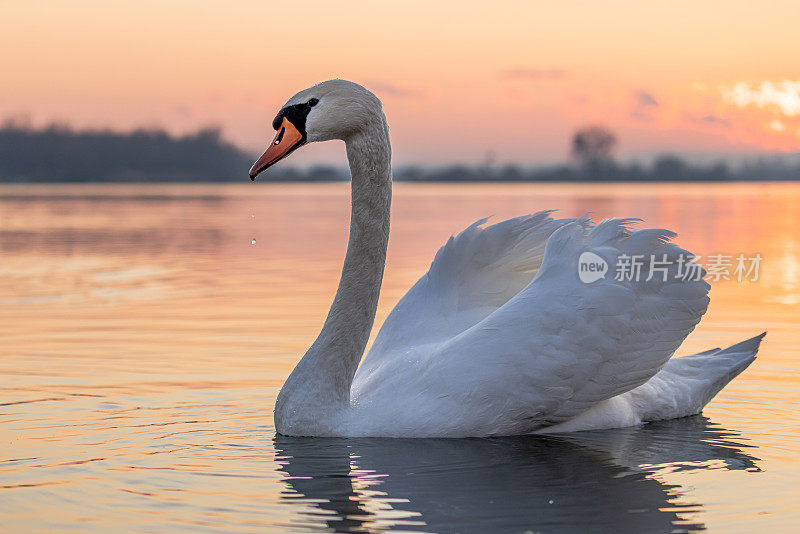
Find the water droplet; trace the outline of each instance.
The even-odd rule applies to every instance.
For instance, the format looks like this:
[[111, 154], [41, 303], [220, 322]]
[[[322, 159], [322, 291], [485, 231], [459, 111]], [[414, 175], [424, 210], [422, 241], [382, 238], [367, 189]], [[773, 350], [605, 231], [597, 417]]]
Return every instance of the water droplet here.
[[251, 241], [251, 245], [255, 245], [256, 243], [256, 238], [252, 238]]

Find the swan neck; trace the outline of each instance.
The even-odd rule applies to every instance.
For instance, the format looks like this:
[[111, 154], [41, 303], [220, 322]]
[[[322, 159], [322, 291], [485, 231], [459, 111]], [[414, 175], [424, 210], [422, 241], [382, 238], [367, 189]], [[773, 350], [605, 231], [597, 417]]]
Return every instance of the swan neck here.
[[385, 263], [389, 232], [391, 189], [390, 145], [386, 123], [381, 113], [381, 121], [366, 130], [345, 139], [352, 180], [351, 195], [350, 233], [340, 281], [337, 292], [321, 332], [285, 384], [278, 399], [279, 403], [312, 407], [333, 406], [350, 401], [350, 389], [354, 375], [365, 349], [374, 322]]

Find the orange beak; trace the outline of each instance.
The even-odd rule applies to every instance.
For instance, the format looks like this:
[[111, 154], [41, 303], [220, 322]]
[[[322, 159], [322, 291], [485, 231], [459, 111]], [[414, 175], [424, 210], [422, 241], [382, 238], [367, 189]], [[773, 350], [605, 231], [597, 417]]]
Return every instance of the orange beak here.
[[280, 128], [274, 139], [270, 145], [254, 164], [249, 172], [250, 179], [254, 181], [257, 175], [289, 154], [304, 143], [304, 137], [290, 121], [284, 117]]

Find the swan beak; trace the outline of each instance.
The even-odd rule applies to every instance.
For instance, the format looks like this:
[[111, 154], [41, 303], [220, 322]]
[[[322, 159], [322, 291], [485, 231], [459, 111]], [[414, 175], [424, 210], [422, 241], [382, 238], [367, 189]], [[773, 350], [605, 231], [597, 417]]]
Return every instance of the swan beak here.
[[256, 176], [263, 171], [289, 154], [295, 149], [304, 144], [304, 136], [285, 116], [281, 125], [275, 138], [263, 154], [258, 159], [250, 169], [249, 174], [251, 180], [255, 180]]

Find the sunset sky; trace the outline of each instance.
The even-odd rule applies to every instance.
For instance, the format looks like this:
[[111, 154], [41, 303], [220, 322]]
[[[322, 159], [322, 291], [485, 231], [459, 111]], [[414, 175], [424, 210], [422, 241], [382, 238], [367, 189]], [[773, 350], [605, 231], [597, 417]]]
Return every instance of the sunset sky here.
[[[800, 151], [800, 1], [702, 1], [640, 2], [611, 0], [603, 2], [448, 2], [408, 1], [400, 3], [305, 1], [301, 2], [182, 0], [96, 1], [79, 0], [39, 2], [7, 0], [0, 3], [0, 117], [29, 118], [35, 126], [58, 120], [79, 127], [162, 127], [178, 134], [208, 125], [220, 125], [226, 138], [251, 151], [260, 150], [272, 135], [269, 124], [276, 111], [295, 92], [321, 80], [340, 76], [364, 84], [382, 98], [391, 127], [396, 162], [421, 164], [477, 163], [493, 154], [499, 162], [535, 163], [564, 161], [568, 156], [570, 135], [578, 126], [604, 124], [618, 134], [620, 157], [643, 157], [667, 151], [690, 155], [741, 155], [765, 152], [795, 153]], [[294, 163], [344, 162], [340, 144], [332, 143], [301, 150]]]

